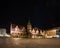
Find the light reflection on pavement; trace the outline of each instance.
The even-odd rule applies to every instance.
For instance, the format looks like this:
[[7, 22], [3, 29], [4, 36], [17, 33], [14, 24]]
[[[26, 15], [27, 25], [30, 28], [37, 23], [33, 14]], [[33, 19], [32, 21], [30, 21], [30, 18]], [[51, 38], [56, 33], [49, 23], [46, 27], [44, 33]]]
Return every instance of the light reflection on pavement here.
[[0, 48], [60, 48], [60, 39], [27, 39], [15, 38], [0, 38]]

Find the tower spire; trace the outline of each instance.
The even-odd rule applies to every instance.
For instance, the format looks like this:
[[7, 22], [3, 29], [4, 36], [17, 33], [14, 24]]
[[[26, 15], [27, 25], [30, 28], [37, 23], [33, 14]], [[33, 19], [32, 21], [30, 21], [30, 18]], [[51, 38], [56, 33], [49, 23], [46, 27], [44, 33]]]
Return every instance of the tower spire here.
[[30, 17], [28, 17], [28, 21], [27, 28], [29, 31], [32, 27], [30, 20]]
[[28, 24], [30, 25], [31, 24], [30, 19], [30, 17], [28, 17]]

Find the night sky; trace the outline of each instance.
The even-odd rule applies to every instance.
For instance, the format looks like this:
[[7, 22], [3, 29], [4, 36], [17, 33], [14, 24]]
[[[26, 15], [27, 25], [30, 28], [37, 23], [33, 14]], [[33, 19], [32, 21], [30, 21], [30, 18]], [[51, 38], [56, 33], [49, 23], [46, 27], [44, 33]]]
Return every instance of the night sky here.
[[59, 17], [57, 16], [56, 15], [56, 0], [3, 0], [5, 1], [2, 0], [1, 3], [0, 9], [1, 7], [0, 11], [1, 9], [0, 20], [0, 29], [1, 27], [6, 28], [4, 27], [9, 28], [10, 23], [18, 24], [21, 25], [26, 26], [28, 21], [29, 16], [31, 21], [31, 22], [34, 28], [35, 27], [42, 28], [43, 29], [44, 28], [45, 29], [53, 27], [59, 26], [59, 20], [58, 22]]

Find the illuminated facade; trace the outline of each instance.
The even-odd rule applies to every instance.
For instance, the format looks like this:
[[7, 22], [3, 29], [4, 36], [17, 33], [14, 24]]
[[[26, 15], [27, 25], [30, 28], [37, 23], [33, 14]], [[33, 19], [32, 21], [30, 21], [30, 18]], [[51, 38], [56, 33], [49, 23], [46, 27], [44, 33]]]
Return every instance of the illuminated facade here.
[[37, 38], [38, 34], [39, 34], [39, 30], [37, 29], [36, 31], [33, 27], [33, 30], [31, 30], [32, 38]]
[[52, 29], [47, 31], [46, 30], [45, 37], [46, 38], [51, 38], [56, 37], [56, 29]]
[[10, 35], [13, 37], [23, 37], [25, 35], [30, 38], [52, 38], [57, 36], [58, 37], [57, 33], [60, 34], [58, 33], [59, 29], [53, 28], [55, 29], [47, 30], [43, 30], [43, 31], [38, 28], [34, 27], [36, 28], [33, 28], [31, 23], [29, 19], [27, 26], [27, 28], [26, 30], [24, 26], [20, 26], [11, 24], [10, 29]]
[[10, 33], [12, 37], [23, 37], [25, 33], [25, 27], [21, 26], [20, 25], [20, 29], [16, 24], [15, 26], [11, 24]]
[[[27, 37], [34, 38], [49, 38], [58, 37], [57, 33], [57, 29], [45, 30], [47, 31], [43, 30], [43, 33], [41, 29], [40, 31], [38, 28], [32, 28], [32, 26], [29, 20], [27, 27], [27, 29], [24, 28], [26, 27], [20, 26], [20, 27], [17, 25], [12, 25], [11, 23], [10, 29], [10, 33], [11, 37], [20, 37], [18, 38], [25, 36], [23, 35], [27, 35]], [[27, 34], [28, 32], [28, 36]], [[27, 31], [26, 32], [26, 30], [27, 30]]]

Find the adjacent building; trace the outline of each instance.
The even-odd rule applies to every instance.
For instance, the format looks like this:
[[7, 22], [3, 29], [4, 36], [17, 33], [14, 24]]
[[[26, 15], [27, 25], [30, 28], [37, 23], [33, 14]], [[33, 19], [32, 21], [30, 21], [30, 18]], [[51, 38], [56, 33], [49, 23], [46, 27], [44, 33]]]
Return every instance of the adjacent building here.
[[52, 30], [47, 30], [45, 33], [45, 38], [51, 38], [56, 37], [56, 29], [50, 29]]
[[11, 36], [6, 33], [6, 29], [4, 28], [0, 28], [0, 37], [9, 37]]
[[26, 33], [25, 27], [16, 25], [15, 24], [11, 24], [10, 29], [10, 33], [11, 37], [23, 37]]

